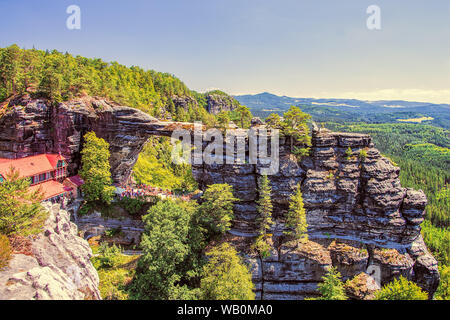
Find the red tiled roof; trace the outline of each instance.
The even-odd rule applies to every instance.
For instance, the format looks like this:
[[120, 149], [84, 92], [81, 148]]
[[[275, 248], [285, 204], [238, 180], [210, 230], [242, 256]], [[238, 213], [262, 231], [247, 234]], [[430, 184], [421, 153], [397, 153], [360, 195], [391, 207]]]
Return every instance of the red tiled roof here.
[[78, 175], [74, 176], [67, 178], [69, 181], [73, 183], [78, 187], [82, 186], [84, 184], [84, 180]]
[[40, 155], [32, 156], [24, 158], [18, 159], [0, 159], [0, 174], [6, 176], [10, 172], [10, 168], [13, 167], [20, 172], [20, 178], [26, 177], [30, 177], [42, 173], [50, 171], [56, 170], [57, 162], [60, 160], [65, 160], [65, 158], [59, 155], [53, 154], [42, 154]]
[[67, 160], [62, 156], [57, 154], [46, 154], [46, 156], [51, 165], [55, 168], [57, 167], [57, 165], [58, 161], [63, 160], [63, 161]]
[[44, 200], [57, 196], [70, 191], [73, 189], [68, 187], [67, 187], [56, 181], [52, 180], [36, 185], [32, 186], [29, 188], [30, 192], [34, 192], [40, 188], [41, 188], [41, 191], [44, 195]]

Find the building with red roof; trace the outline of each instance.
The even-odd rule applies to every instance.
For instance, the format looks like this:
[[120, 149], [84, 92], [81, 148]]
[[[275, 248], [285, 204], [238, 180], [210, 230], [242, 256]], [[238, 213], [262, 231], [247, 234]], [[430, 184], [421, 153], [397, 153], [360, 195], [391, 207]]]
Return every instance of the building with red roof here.
[[63, 182], [67, 176], [67, 161], [62, 155], [54, 154], [42, 154], [18, 159], [8, 159], [0, 158], [0, 183], [3, 183], [7, 178], [12, 169], [18, 171], [20, 178], [30, 178], [30, 190], [33, 191], [40, 189], [44, 195], [44, 201], [49, 200], [58, 200], [63, 197], [71, 194], [73, 187], [78, 188], [82, 183], [83, 185], [81, 178], [75, 178], [76, 183], [72, 186], [63, 184]]
[[67, 179], [64, 180], [63, 185], [66, 187], [71, 189], [72, 195], [75, 198], [77, 198], [81, 196], [81, 187], [84, 183], [83, 179], [78, 175], [67, 178]]

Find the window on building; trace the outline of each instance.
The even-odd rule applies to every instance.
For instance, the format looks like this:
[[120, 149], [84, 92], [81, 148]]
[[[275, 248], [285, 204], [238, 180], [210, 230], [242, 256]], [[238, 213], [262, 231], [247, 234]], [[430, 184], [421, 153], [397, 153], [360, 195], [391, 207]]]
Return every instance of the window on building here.
[[61, 160], [59, 160], [57, 164], [57, 167], [60, 168], [64, 167], [65, 165], [65, 161]]
[[39, 181], [41, 182], [46, 180], [46, 173], [42, 173], [44, 174], [40, 174], [39, 177]]

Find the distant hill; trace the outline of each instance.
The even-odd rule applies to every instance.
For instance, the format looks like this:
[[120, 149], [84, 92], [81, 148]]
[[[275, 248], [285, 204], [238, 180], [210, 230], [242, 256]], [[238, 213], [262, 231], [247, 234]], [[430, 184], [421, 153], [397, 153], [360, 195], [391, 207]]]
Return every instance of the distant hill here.
[[450, 105], [446, 104], [437, 104], [422, 102], [414, 102], [398, 100], [386, 101], [365, 101], [354, 99], [328, 99], [296, 98], [284, 96], [279, 96], [266, 92], [259, 94], [234, 96], [240, 103], [249, 107], [254, 115], [264, 118], [273, 113], [283, 114], [292, 104], [301, 107], [303, 111], [310, 113], [315, 121], [324, 122], [330, 121], [339, 122], [367, 122], [372, 123], [401, 122], [418, 122], [430, 124], [448, 129], [450, 126]]

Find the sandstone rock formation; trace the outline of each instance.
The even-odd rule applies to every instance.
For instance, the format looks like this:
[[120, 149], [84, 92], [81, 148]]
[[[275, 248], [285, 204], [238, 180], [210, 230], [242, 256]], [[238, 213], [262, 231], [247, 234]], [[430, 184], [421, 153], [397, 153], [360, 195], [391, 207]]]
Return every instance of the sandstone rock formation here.
[[[279, 150], [280, 168], [277, 174], [270, 176], [274, 209], [274, 243], [278, 243], [283, 230], [283, 218], [288, 207], [289, 199], [297, 184], [301, 185], [307, 215], [309, 237], [312, 243], [310, 248], [274, 248], [276, 254], [261, 262], [249, 255], [249, 259], [255, 261], [255, 283], [264, 287], [260, 293], [263, 298], [301, 298], [313, 292], [325, 271], [330, 266], [337, 266], [346, 279], [362, 272], [372, 273], [372, 264], [379, 268], [382, 285], [398, 275], [404, 275], [415, 281], [432, 295], [439, 282], [437, 262], [427, 250], [420, 235], [420, 225], [423, 220], [426, 198], [423, 192], [404, 188], [400, 185], [399, 176], [400, 169], [379, 153], [368, 135], [337, 133], [315, 127], [313, 131], [311, 155], [299, 161], [292, 155], [289, 137], [281, 137]], [[144, 144], [151, 135], [169, 136], [174, 130], [182, 128], [192, 130], [192, 124], [159, 121], [138, 110], [118, 105], [99, 98], [85, 98], [53, 106], [44, 100], [33, 100], [26, 96], [12, 100], [8, 111], [0, 120], [0, 157], [20, 157], [42, 152], [60, 152], [71, 160], [71, 170], [74, 174], [79, 166], [83, 133], [92, 130], [110, 143], [112, 175], [116, 182], [126, 181]], [[258, 196], [257, 188], [263, 167], [267, 167], [267, 163], [249, 164], [249, 147], [245, 150], [246, 162], [238, 164], [205, 164], [193, 166], [193, 173], [202, 188], [214, 183], [227, 183], [233, 186], [236, 195], [241, 201], [235, 205], [235, 217], [231, 233], [243, 242], [255, 235], [256, 203]], [[323, 252], [320, 259], [309, 251], [312, 247], [315, 252]], [[231, 151], [233, 157], [237, 158], [238, 149], [236, 145]], [[255, 127], [259, 144], [259, 133], [265, 126]], [[235, 129], [236, 136], [246, 133], [242, 130]], [[337, 244], [331, 246], [333, 239]]]
[[[315, 289], [328, 268], [335, 265], [342, 274], [345, 281], [363, 272], [370, 274], [376, 269], [381, 286], [401, 275], [415, 281], [432, 295], [435, 291], [439, 282], [439, 275], [436, 261], [429, 253], [420, 235], [420, 225], [424, 218], [424, 211], [427, 201], [423, 192], [401, 187], [399, 179], [400, 170], [374, 148], [369, 135], [337, 133], [322, 129], [313, 131], [311, 155], [299, 162], [291, 153], [289, 138], [280, 138], [280, 171], [270, 177], [274, 210], [273, 242], [278, 243], [283, 230], [283, 218], [288, 209], [289, 199], [297, 184], [301, 185], [308, 222], [308, 234], [311, 241], [307, 247], [300, 245], [293, 248], [275, 247], [271, 257], [261, 260], [249, 254], [248, 259], [253, 264], [254, 280], [258, 287], [258, 293], [265, 299], [300, 299], [314, 294]], [[231, 233], [242, 238], [255, 237], [257, 212], [255, 201], [258, 197], [257, 186], [264, 163], [235, 165], [206, 165], [193, 166], [194, 175], [203, 187], [212, 183], [227, 183], [233, 185], [236, 196], [242, 200], [235, 207], [235, 218]], [[336, 245], [329, 245], [332, 240], [336, 241]], [[307, 254], [298, 254], [306, 250]]]
[[239, 106], [239, 102], [232, 97], [225, 94], [221, 94], [211, 93], [206, 95], [207, 101], [207, 111], [215, 115], [221, 112], [222, 111], [231, 111], [235, 109]]
[[70, 220], [68, 212], [60, 209], [59, 205], [52, 205], [46, 204], [45, 208], [50, 213], [44, 227], [44, 231], [32, 240], [32, 257], [21, 254], [14, 255], [8, 266], [0, 272], [0, 300], [7, 300], [73, 300], [100, 299], [100, 294], [98, 288], [99, 280], [97, 272], [89, 260], [93, 255], [88, 243], [77, 235], [77, 227]]

